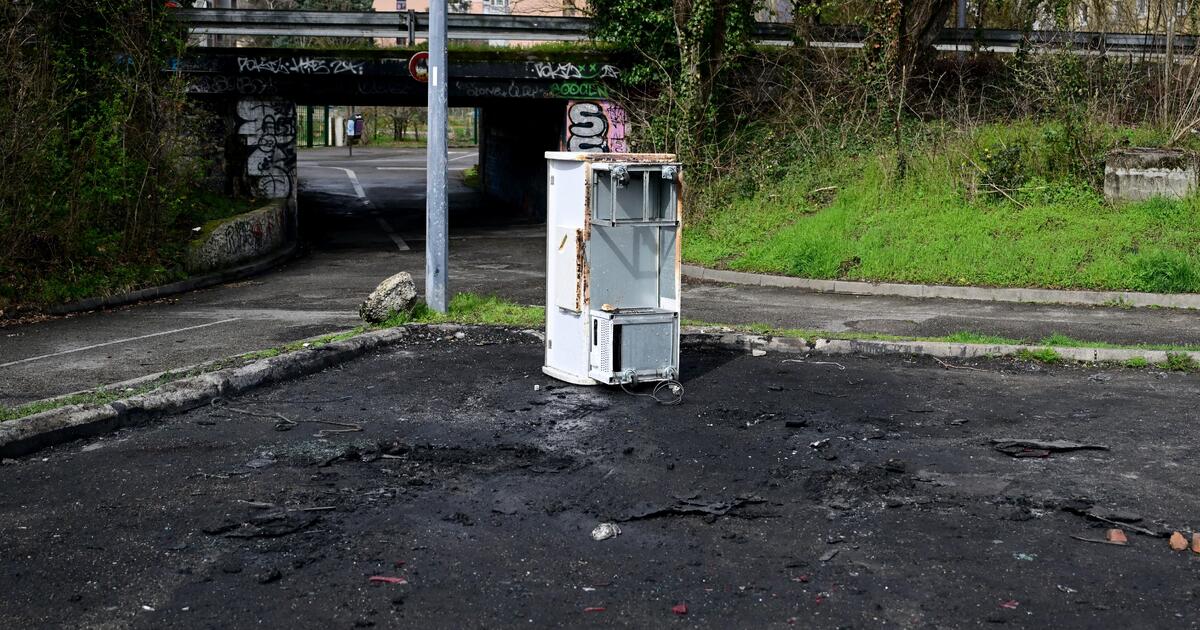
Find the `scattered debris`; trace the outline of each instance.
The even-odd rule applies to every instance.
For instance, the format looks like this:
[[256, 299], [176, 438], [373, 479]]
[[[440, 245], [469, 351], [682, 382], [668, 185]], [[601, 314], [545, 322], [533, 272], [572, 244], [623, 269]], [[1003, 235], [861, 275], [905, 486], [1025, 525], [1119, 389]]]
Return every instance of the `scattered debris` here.
[[408, 580], [403, 577], [387, 576], [377, 575], [368, 577], [368, 581], [372, 583], [383, 583], [397, 585], [404, 585], [408, 584]]
[[276, 568], [270, 568], [258, 574], [257, 579], [258, 583], [263, 584], [267, 584], [275, 582], [282, 578], [282, 572]]
[[677, 615], [688, 615], [688, 608], [686, 603], [679, 603], [672, 607], [672, 612]]
[[645, 504], [639, 509], [615, 520], [622, 522], [654, 518], [664, 516], [699, 515], [723, 516], [735, 509], [750, 504], [766, 503], [763, 498], [753, 495], [741, 495], [729, 501], [706, 502], [693, 497], [676, 497], [676, 502], [666, 506], [650, 504]]
[[1188, 543], [1185, 537], [1180, 532], [1176, 531], [1171, 534], [1169, 541], [1169, 545], [1172, 550], [1177, 551], [1181, 551], [1188, 548]]
[[1117, 546], [1126, 546], [1126, 543], [1121, 543], [1115, 542], [1105, 539], [1089, 538], [1080, 536], [1072, 535], [1071, 538], [1084, 542]]
[[751, 353], [753, 357], [761, 357], [766, 355], [768, 353], [764, 350], [760, 349], [753, 349]]
[[1192, 539], [1191, 550], [1196, 553], [1200, 554], [1200, 533], [1193, 533]]
[[811, 443], [809, 445], [811, 448], [818, 449], [822, 448], [828, 445], [830, 441], [830, 438], [823, 438], [825, 439], [818, 440]]
[[825, 553], [819, 558], [820, 562], [827, 562], [833, 559], [840, 552], [840, 548], [834, 548], [829, 550]]
[[1001, 602], [1000, 607], [1005, 609], [1014, 610], [1019, 607], [1019, 602], [1016, 600], [1005, 600], [1007, 601]]
[[254, 516], [243, 522], [226, 521], [218, 525], [202, 529], [206, 533], [212, 535], [223, 535], [230, 538], [271, 538], [284, 536], [299, 532], [313, 525], [319, 520], [319, 516], [308, 511], [278, 511]]
[[583, 609], [583, 612], [588, 613], [598, 613], [607, 611], [605, 607], [587, 607]]
[[1077, 589], [1076, 589], [1059, 584], [1057, 585], [1057, 589], [1065, 593], [1069, 594], [1078, 593]]
[[263, 413], [227, 406], [222, 398], [216, 398], [210, 403], [214, 407], [248, 416], [276, 419], [275, 430], [280, 431], [288, 431], [302, 423], [329, 425], [339, 427], [338, 429], [322, 429], [314, 435], [318, 438], [322, 438], [332, 434], [359, 432], [363, 431], [362, 425], [356, 423], [342, 422], [329, 420], [311, 419], [293, 420], [279, 413]]
[[268, 453], [265, 453], [259, 457], [246, 462], [245, 466], [249, 468], [256, 469], [264, 468], [272, 465], [277, 462], [272, 455]]
[[1013, 553], [1013, 558], [1020, 561], [1024, 561], [1031, 562], [1037, 559], [1037, 554], [1019, 553]]
[[1113, 379], [1112, 375], [1104, 372], [1100, 372], [1089, 377], [1088, 380], [1101, 383], [1107, 382]]
[[1116, 528], [1111, 528], [1106, 531], [1106, 540], [1111, 543], [1122, 545], [1128, 544], [1128, 540], [1123, 530]]
[[616, 537], [621, 534], [621, 530], [619, 526], [614, 523], [602, 523], [592, 530], [591, 535], [594, 541], [601, 541]]
[[[1164, 532], [1158, 532], [1133, 525], [1128, 522], [1122, 522], [1097, 514], [1088, 503], [1073, 502], [1062, 506], [1063, 511], [1075, 514], [1110, 525], [1124, 528], [1134, 532], [1152, 537], [1160, 538], [1168, 535]], [[1091, 539], [1083, 539], [1079, 539], [1091, 542]], [[1123, 515], [1127, 517], [1130, 515]]]
[[950, 421], [949, 424], [953, 426], [961, 426], [969, 422], [969, 419], [958, 418]]
[[966, 366], [950, 364], [936, 357], [933, 357], [936, 362], [940, 364], [943, 368], [948, 369], [955, 369], [975, 371], [986, 372], [986, 370], [969, 366]]
[[1046, 457], [1055, 452], [1065, 452], [1079, 450], [1110, 450], [1106, 445], [1080, 443], [1062, 440], [1049, 441], [1029, 439], [992, 439], [991, 442], [996, 450], [1013, 457]]

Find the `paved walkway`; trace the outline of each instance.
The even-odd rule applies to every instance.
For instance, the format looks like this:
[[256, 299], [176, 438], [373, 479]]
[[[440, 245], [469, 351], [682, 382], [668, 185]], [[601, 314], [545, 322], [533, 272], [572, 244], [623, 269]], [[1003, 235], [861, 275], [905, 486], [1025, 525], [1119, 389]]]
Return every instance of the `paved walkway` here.
[[[319, 225], [310, 255], [260, 277], [146, 304], [0, 329], [0, 405], [12, 405], [297, 340], [357, 325], [356, 306], [381, 279], [404, 269], [423, 287], [424, 253], [420, 218], [424, 172], [410, 170], [419, 158], [410, 151], [358, 151], [352, 160], [330, 151], [301, 153], [302, 203], [308, 220]], [[687, 283], [684, 290], [684, 316], [691, 320], [823, 330], [935, 336], [964, 331], [1035, 341], [1057, 332], [1085, 340], [1121, 343], [1200, 344], [1200, 315], [1197, 311], [988, 303], [968, 301], [820, 294], [790, 289]], [[452, 228], [450, 290], [492, 293], [526, 304], [543, 304], [545, 261], [542, 226], [464, 227]], [[475, 225], [488, 219], [481, 199], [452, 179], [452, 211], [471, 216]], [[456, 151], [457, 165], [473, 163], [470, 153]], [[355, 173], [361, 195], [345, 169]]]

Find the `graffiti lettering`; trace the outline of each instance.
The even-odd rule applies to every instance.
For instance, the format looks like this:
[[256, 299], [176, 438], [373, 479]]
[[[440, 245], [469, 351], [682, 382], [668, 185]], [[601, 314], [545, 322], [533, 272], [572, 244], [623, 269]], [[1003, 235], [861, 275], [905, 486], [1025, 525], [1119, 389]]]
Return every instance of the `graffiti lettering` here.
[[609, 96], [608, 88], [601, 84], [586, 82], [564, 82], [550, 86], [550, 91], [553, 95], [566, 98], [580, 98], [607, 99]]
[[574, 63], [528, 62], [527, 67], [538, 79], [558, 79], [562, 80], [581, 79], [587, 80], [598, 79], [618, 79], [620, 75], [619, 69], [612, 65], [595, 63], [578, 65]]
[[329, 75], [344, 74], [363, 75], [365, 66], [364, 62], [335, 59], [300, 57], [285, 58], [253, 57], [238, 57], [238, 71], [243, 72], [254, 72], [289, 75], [293, 74], [306, 75]]
[[221, 94], [264, 95], [276, 93], [276, 87], [272, 78], [248, 77], [232, 77], [224, 75], [204, 75], [189, 81], [185, 91], [194, 94]]
[[249, 148], [246, 165], [246, 175], [253, 180], [255, 195], [266, 198], [287, 198], [292, 194], [296, 169], [296, 115], [294, 103], [282, 101], [269, 101], [254, 99], [243, 99], [237, 103], [237, 115], [241, 122], [238, 129], [238, 134]]
[[515, 81], [511, 81], [508, 85], [482, 84], [462, 82], [455, 83], [456, 92], [472, 98], [548, 98], [554, 96], [544, 88], [536, 85], [519, 84]]
[[570, 101], [567, 107], [567, 117], [564, 150], [575, 152], [602, 152], [623, 153], [628, 151], [626, 140], [627, 115], [621, 107], [608, 101]]

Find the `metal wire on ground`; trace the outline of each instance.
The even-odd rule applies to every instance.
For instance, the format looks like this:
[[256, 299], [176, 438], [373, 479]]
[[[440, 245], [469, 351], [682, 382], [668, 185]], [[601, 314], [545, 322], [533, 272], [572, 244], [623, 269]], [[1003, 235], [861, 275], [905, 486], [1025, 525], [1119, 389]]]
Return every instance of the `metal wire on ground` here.
[[648, 397], [665, 406], [673, 406], [681, 404], [684, 397], [685, 389], [681, 383], [672, 379], [658, 382], [650, 393], [641, 393], [633, 391], [628, 388], [626, 383], [622, 382], [620, 386], [624, 392], [630, 395], [641, 397]]

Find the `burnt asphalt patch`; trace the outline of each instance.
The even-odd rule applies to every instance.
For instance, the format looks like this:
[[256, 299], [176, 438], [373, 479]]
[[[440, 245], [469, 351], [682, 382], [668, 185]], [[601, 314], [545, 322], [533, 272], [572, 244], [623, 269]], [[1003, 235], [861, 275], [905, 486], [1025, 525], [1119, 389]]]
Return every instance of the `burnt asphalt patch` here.
[[[1169, 551], [1165, 539], [1128, 532], [1128, 547], [1089, 544], [1070, 537], [1104, 538], [1102, 518], [1135, 520], [1152, 533], [1196, 526], [1196, 377], [1139, 370], [1093, 370], [1001, 361], [972, 364], [983, 371], [947, 369], [933, 361], [896, 358], [761, 356], [695, 348], [684, 355], [685, 403], [669, 408], [615, 390], [566, 386], [541, 375], [541, 345], [526, 334], [480, 329], [461, 337], [429, 329], [392, 348], [312, 376], [96, 441], [63, 446], [0, 466], [0, 527], [4, 531], [0, 625], [7, 627], [446, 627], [546, 627], [568, 625], [747, 627], [964, 627], [1004, 621], [1024, 627], [1193, 627], [1200, 555]], [[1027, 439], [1100, 443], [1111, 449], [1055, 452], [1044, 458], [1015, 458], [997, 450], [991, 439]], [[590, 533], [601, 522], [618, 522], [622, 534], [598, 543]]]

